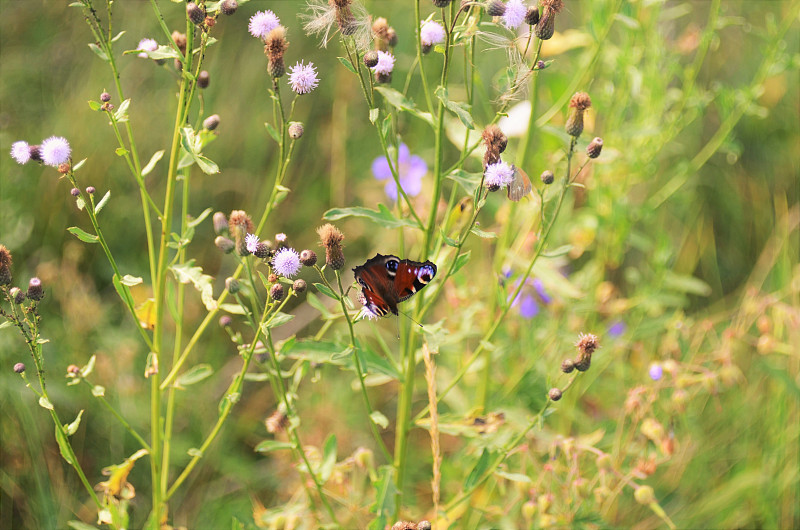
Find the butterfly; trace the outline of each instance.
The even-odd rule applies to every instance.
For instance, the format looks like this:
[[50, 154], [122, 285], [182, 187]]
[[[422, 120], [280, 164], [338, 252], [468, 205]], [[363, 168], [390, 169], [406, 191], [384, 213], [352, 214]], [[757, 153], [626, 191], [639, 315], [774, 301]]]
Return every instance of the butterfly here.
[[508, 185], [507, 192], [508, 199], [517, 202], [523, 197], [529, 194], [532, 190], [532, 186], [530, 178], [528, 176], [523, 170], [516, 166], [512, 166], [513, 170], [514, 170], [513, 181]]
[[397, 303], [407, 300], [426, 285], [435, 277], [438, 268], [432, 261], [420, 262], [398, 258], [397, 256], [377, 254], [362, 265], [353, 269], [355, 278], [362, 290], [359, 298], [363, 305], [360, 317], [375, 318], [386, 316], [390, 313], [398, 315]]

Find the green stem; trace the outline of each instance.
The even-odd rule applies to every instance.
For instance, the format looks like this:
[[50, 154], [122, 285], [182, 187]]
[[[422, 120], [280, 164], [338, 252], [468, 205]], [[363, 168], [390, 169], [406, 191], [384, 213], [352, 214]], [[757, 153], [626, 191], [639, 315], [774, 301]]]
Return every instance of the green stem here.
[[[144, 450], [150, 452], [150, 447], [147, 443], [130, 424], [106, 399], [104, 395], [95, 396], [103, 405], [123, 426], [137, 441]], [[84, 378], [83, 382], [93, 389], [94, 385]]]

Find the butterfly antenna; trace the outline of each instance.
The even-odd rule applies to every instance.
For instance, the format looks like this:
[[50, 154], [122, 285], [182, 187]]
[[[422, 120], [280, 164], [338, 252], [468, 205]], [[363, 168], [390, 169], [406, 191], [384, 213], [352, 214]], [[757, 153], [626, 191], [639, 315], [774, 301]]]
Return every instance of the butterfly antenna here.
[[404, 312], [400, 311], [399, 312], [416, 324], [421, 328], [425, 327], [420, 323], [414, 319], [408, 314]]

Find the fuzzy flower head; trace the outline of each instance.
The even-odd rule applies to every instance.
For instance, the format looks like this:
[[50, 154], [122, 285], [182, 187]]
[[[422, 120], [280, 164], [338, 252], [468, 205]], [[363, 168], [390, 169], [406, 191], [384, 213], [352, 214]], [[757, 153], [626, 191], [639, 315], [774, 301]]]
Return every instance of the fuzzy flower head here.
[[422, 45], [428, 47], [444, 42], [446, 35], [444, 28], [439, 23], [432, 20], [422, 22], [420, 31], [420, 38]]
[[250, 18], [248, 28], [250, 34], [254, 37], [264, 40], [271, 30], [280, 25], [280, 21], [273, 11], [269, 10], [257, 12]]
[[655, 362], [650, 365], [648, 372], [649, 377], [654, 381], [657, 381], [661, 379], [663, 375], [663, 368], [661, 364]]
[[356, 315], [356, 320], [368, 319], [369, 320], [375, 320], [380, 319], [381, 315], [371, 308], [366, 298], [363, 293], [359, 293], [358, 299], [362, 306], [361, 311]]
[[285, 247], [276, 252], [273, 258], [272, 263], [275, 273], [285, 277], [293, 277], [299, 272], [301, 265], [299, 255], [293, 248]]
[[525, 16], [527, 12], [527, 7], [523, 4], [522, 0], [509, 0], [505, 7], [505, 11], [502, 16], [502, 22], [505, 27], [509, 29], [515, 29], [521, 25], [525, 20]]
[[11, 153], [12, 158], [19, 164], [25, 164], [31, 159], [30, 148], [29, 143], [22, 141], [17, 141], [12, 144]]
[[142, 50], [142, 53], [138, 53], [138, 57], [144, 58], [148, 58], [146, 51], [152, 52], [157, 50], [158, 44], [156, 40], [149, 38], [144, 38], [146, 39], [141, 39], [137, 47], [137, 50]]
[[[416, 196], [422, 191], [422, 179], [426, 174], [428, 170], [426, 162], [420, 157], [416, 155], [411, 155], [409, 149], [406, 144], [400, 144], [398, 151], [398, 166], [397, 168], [400, 184], [404, 192], [410, 196]], [[378, 157], [373, 161], [371, 169], [375, 178], [379, 180], [387, 180], [385, 187], [385, 192], [391, 199], [396, 201], [398, 197], [397, 187], [392, 175], [389, 163], [385, 157]]]
[[339, 229], [329, 223], [318, 228], [317, 232], [320, 238], [321, 245], [326, 249], [326, 264], [334, 270], [339, 270], [345, 265], [345, 258], [342, 249], [341, 243], [345, 236]]
[[390, 75], [393, 69], [395, 61], [395, 57], [391, 53], [382, 51], [378, 51], [378, 61], [376, 65], [371, 69], [378, 74], [386, 76], [386, 75]]
[[43, 141], [41, 145], [41, 153], [42, 161], [47, 165], [57, 167], [61, 164], [68, 161], [71, 151], [69, 144], [65, 138], [54, 136]]
[[349, 0], [309, 0], [306, 13], [299, 15], [304, 22], [304, 29], [308, 35], [312, 34], [321, 36], [322, 47], [326, 47], [334, 34], [338, 31], [344, 35], [350, 35], [354, 38], [357, 49], [363, 52], [367, 51], [372, 43], [372, 21], [367, 11], [360, 3]]
[[485, 172], [485, 185], [490, 188], [495, 188], [499, 189], [504, 188], [513, 182], [515, 169], [507, 163], [501, 161], [487, 166]]
[[247, 250], [252, 254], [256, 252], [258, 248], [259, 240], [258, 235], [250, 233], [246, 235], [245, 240]]
[[301, 61], [294, 66], [289, 68], [289, 77], [288, 81], [293, 91], [298, 94], [305, 94], [309, 93], [317, 87], [319, 82], [316, 70], [312, 62], [305, 64]]

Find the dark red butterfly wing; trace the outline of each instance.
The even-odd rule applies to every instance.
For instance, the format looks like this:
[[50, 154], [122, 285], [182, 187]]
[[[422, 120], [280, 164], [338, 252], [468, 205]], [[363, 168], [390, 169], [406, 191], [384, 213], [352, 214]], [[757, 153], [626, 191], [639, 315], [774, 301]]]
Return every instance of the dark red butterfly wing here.
[[385, 316], [390, 312], [397, 315], [397, 304], [409, 298], [432, 280], [436, 273], [437, 269], [436, 265], [428, 260], [424, 263], [401, 259], [395, 256], [377, 254], [364, 264], [353, 269], [356, 280], [362, 288], [361, 300], [367, 312], [374, 316]]

